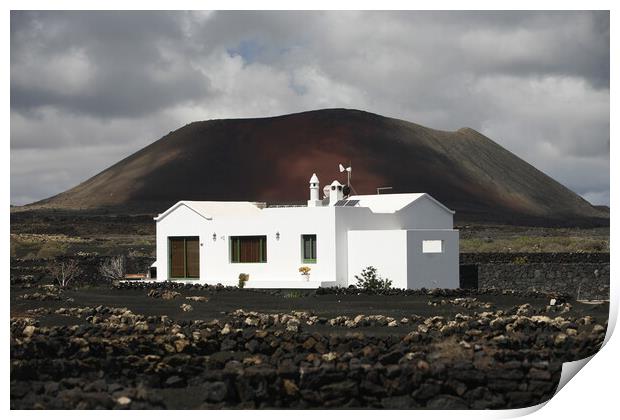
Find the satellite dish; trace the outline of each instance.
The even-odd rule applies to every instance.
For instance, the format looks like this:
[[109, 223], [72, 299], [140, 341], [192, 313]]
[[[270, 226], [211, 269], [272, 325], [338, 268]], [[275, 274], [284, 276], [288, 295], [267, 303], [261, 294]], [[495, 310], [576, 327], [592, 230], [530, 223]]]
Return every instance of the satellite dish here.
[[345, 167], [341, 164], [339, 164], [339, 169], [341, 173], [345, 171]]
[[330, 193], [330, 185], [325, 185], [323, 189], [324, 197], [328, 197]]

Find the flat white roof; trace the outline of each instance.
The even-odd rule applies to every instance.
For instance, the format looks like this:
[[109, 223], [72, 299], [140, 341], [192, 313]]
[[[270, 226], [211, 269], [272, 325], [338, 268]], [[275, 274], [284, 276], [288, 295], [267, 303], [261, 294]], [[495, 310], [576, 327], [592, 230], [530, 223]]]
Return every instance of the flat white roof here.
[[400, 210], [426, 194], [423, 193], [403, 193], [399, 194], [362, 195], [357, 195], [348, 197], [347, 200], [359, 200], [358, 207], [366, 207], [375, 213], [393, 213]]
[[[157, 221], [162, 219], [180, 206], [184, 205], [203, 217], [210, 220], [216, 217], [233, 217], [257, 215], [264, 207], [264, 203], [257, 203], [245, 201], [180, 201], [153, 219]], [[403, 193], [399, 194], [361, 195], [349, 196], [346, 201], [357, 200], [355, 207], [362, 208], [367, 208], [374, 213], [394, 213], [410, 205], [421, 198], [426, 196], [428, 198], [446, 211], [451, 213], [455, 213], [446, 207], [431, 196], [425, 193]], [[332, 206], [323, 206], [315, 208], [328, 208]], [[307, 209], [309, 207], [301, 206], [299, 208]], [[274, 208], [267, 208], [270, 210]]]
[[426, 196], [440, 207], [453, 214], [454, 212], [438, 201], [426, 193], [399, 193], [395, 194], [363, 195], [357, 195], [348, 197], [347, 200], [359, 200], [358, 207], [367, 207], [374, 213], [394, 213], [410, 205], [421, 198]]

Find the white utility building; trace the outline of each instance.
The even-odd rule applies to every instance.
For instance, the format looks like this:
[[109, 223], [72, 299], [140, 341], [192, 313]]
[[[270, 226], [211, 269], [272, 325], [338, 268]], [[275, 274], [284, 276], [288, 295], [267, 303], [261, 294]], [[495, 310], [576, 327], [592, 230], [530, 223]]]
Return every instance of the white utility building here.
[[[314, 173], [310, 180], [310, 195], [307, 206], [268, 206], [264, 203], [244, 202], [180, 201], [155, 218], [157, 254], [151, 276], [157, 279], [229, 285], [237, 285], [240, 272], [250, 274], [246, 287], [263, 288], [311, 288], [357, 284], [355, 276], [368, 266], [374, 266], [381, 277], [390, 279], [395, 288], [457, 288], [459, 284], [459, 233], [453, 227], [453, 212], [428, 194], [420, 193], [344, 196], [349, 188], [335, 181], [324, 189], [325, 198], [320, 199], [319, 178]], [[303, 276], [298, 269], [303, 266], [310, 267], [310, 276]]]

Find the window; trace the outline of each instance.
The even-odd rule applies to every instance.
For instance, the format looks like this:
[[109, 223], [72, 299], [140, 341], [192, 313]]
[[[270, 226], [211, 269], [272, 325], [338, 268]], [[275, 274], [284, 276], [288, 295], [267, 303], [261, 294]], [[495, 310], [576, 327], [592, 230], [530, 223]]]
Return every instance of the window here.
[[422, 244], [422, 252], [425, 253], [442, 253], [443, 251], [443, 241], [441, 240], [424, 240]]
[[169, 266], [170, 278], [199, 278], [199, 237], [169, 237]]
[[230, 238], [231, 253], [231, 263], [263, 263], [267, 262], [267, 236], [234, 236]]
[[302, 261], [305, 263], [316, 263], [316, 235], [302, 235]]

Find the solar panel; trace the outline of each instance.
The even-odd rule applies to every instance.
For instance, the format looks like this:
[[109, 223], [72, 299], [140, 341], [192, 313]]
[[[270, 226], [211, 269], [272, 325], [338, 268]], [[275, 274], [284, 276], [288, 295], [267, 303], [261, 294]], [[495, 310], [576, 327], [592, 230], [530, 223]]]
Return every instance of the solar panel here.
[[359, 202], [359, 200], [348, 200], [344, 199], [336, 202], [335, 206], [339, 206], [346, 207], [344, 206], [351, 207], [356, 206]]

